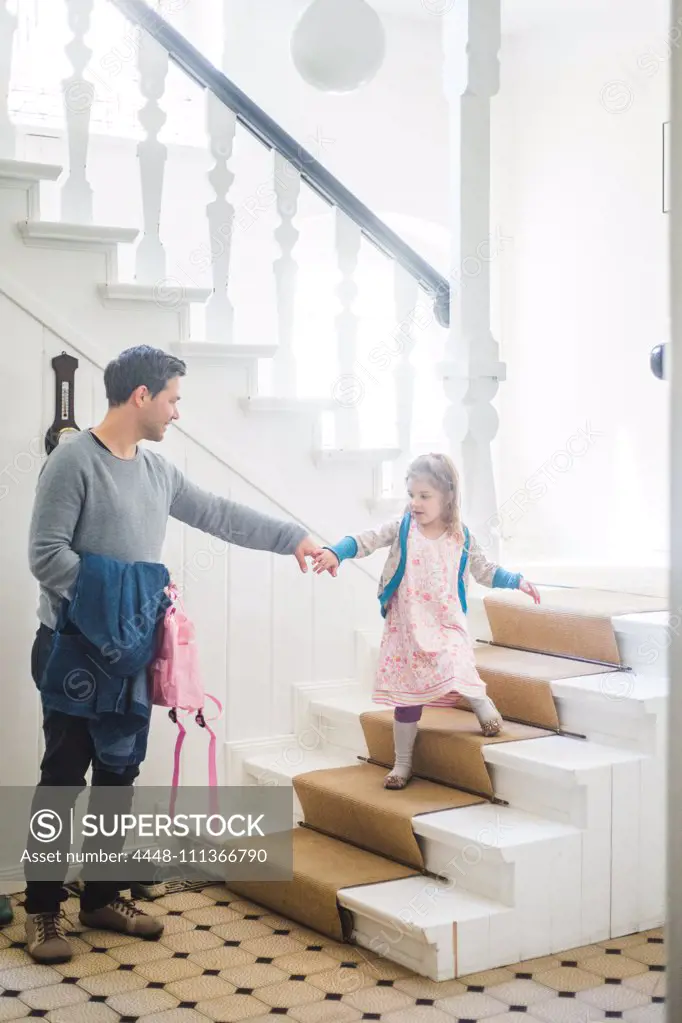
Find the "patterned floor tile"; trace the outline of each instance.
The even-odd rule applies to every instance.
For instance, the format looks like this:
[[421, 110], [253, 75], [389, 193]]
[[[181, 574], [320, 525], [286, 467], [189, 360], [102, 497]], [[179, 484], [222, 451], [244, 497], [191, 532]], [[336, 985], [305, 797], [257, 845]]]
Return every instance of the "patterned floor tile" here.
[[273, 964], [255, 963], [234, 967], [221, 971], [220, 976], [236, 988], [254, 989], [284, 982], [288, 979], [289, 974], [278, 968]]
[[119, 1023], [119, 1017], [117, 1013], [104, 1003], [85, 1003], [81, 1005], [70, 1006], [50, 1012], [46, 1018], [52, 1023]]
[[469, 1019], [478, 1020], [508, 1011], [508, 1006], [485, 993], [468, 993], [463, 996], [457, 996], [437, 1001], [435, 1006], [449, 1013], [457, 1019]]
[[600, 947], [606, 949], [623, 949], [633, 947], [641, 944], [645, 944], [647, 939], [644, 933], [638, 933], [617, 938], [609, 939], [605, 941], [597, 942]]
[[449, 1014], [433, 1006], [413, 1005], [408, 1008], [382, 1016], [381, 1018], [384, 1023], [453, 1023], [453, 1017]]
[[598, 1008], [579, 1001], [575, 998], [566, 998], [556, 997], [544, 1002], [534, 1004], [532, 1008], [533, 1017], [542, 1023], [591, 1023], [605, 1020], [603, 1012]]
[[223, 924], [237, 922], [242, 919], [239, 913], [226, 906], [214, 906], [194, 909], [183, 912], [183, 917], [190, 920], [193, 924], [214, 927]]
[[203, 908], [209, 908], [214, 904], [212, 899], [205, 894], [194, 892], [185, 892], [176, 894], [164, 896], [154, 901], [153, 905], [159, 908], [164, 912], [173, 911], [178, 911], [183, 912], [189, 910]]
[[[581, 961], [580, 968], [601, 978], [622, 979], [647, 972], [647, 966], [640, 962], [636, 962], [629, 955], [608, 953]], [[635, 953], [639, 948], [654, 949], [658, 946], [639, 946], [628, 950], [629, 953]]]
[[0, 988], [17, 991], [25, 991], [33, 988], [52, 985], [61, 983], [62, 977], [53, 967], [35, 964], [30, 966], [22, 966], [0, 972]]
[[511, 1007], [516, 1006], [531, 1006], [536, 1003], [547, 1000], [548, 988], [535, 980], [515, 979], [509, 983], [496, 986], [489, 991], [492, 997]]
[[[206, 1023], [206, 1017], [193, 1009], [181, 1008], [177, 1008], [164, 1011], [159, 1013], [155, 1013], [143, 1018], [144, 1023]], [[227, 1016], [223, 1019], [228, 1020]]]
[[487, 1023], [537, 1023], [534, 1017], [528, 1015], [524, 1012], [510, 1010], [509, 1012], [491, 1017], [487, 1017]]
[[606, 1011], [618, 1011], [623, 1012], [630, 1009], [639, 1008], [650, 1002], [650, 998], [644, 994], [622, 985], [604, 985], [585, 991], [579, 992], [576, 997], [581, 1001]]
[[[231, 1023], [263, 1015], [267, 1007], [263, 1002], [249, 995], [235, 995], [222, 999], [199, 1003], [197, 1007], [202, 1015], [198, 1017], [198, 1021], [205, 1023], [205, 1017], [220, 1023]], [[149, 1020], [144, 1023], [160, 1023], [155, 1020]], [[168, 1021], [168, 1023], [175, 1023], [175, 1021]]]
[[218, 935], [221, 939], [241, 942], [260, 937], [268, 937], [272, 936], [272, 929], [259, 921], [251, 920], [245, 920], [239, 917], [236, 922], [221, 922], [212, 926], [212, 933]]
[[115, 970], [82, 978], [78, 982], [78, 986], [90, 995], [101, 997], [107, 997], [143, 988], [147, 983], [145, 978], [132, 971], [122, 971], [116, 968]]
[[31, 1009], [40, 1010], [53, 1010], [89, 1001], [89, 993], [77, 985], [66, 985], [61, 982], [58, 984], [22, 991], [21, 1000], [27, 1004]]
[[312, 975], [307, 983], [329, 995], [346, 995], [371, 986], [375, 983], [364, 971], [357, 968], [344, 968], [340, 963], [336, 968]]
[[287, 980], [281, 983], [258, 988], [254, 993], [257, 998], [266, 1005], [275, 1008], [289, 1008], [323, 1000], [325, 995], [318, 989], [302, 981]]
[[472, 986], [489, 987], [510, 982], [515, 979], [514, 974], [508, 969], [502, 968], [463, 976], [459, 978], [459, 982], [466, 987]]
[[633, 948], [628, 948], [626, 953], [628, 958], [632, 961], [641, 963], [647, 966], [652, 965], [660, 966], [665, 964], [665, 949], [662, 944], [652, 943], [647, 943]]
[[142, 1017], [177, 1007], [180, 1000], [172, 995], [168, 990], [146, 988], [141, 990], [118, 994], [107, 998], [107, 1004], [122, 1016]]
[[0, 971], [26, 965], [31, 965], [35, 962], [24, 949], [16, 948], [5, 948], [0, 950]]
[[557, 969], [541, 972], [533, 975], [533, 979], [540, 984], [560, 992], [578, 992], [582, 990], [589, 990], [595, 986], [595, 975], [577, 967], [560, 967]]
[[114, 932], [99, 930], [83, 930], [79, 936], [83, 942], [92, 947], [103, 948], [108, 949], [119, 946], [139, 942], [139, 939], [132, 935], [121, 934]]
[[304, 951], [294, 955], [278, 957], [274, 959], [274, 966], [288, 974], [302, 974], [307, 976], [338, 967], [338, 962], [323, 953], [311, 951]]
[[300, 953], [306, 950], [303, 945], [288, 936], [279, 936], [273, 934], [267, 937], [255, 938], [242, 942], [241, 947], [246, 951], [251, 952], [258, 957], [269, 957], [273, 958]]
[[414, 1000], [409, 996], [393, 987], [370, 986], [343, 996], [343, 1002], [360, 1010], [364, 1013], [377, 1013], [381, 1015], [410, 1007], [415, 1008]]
[[[351, 1023], [362, 1018], [362, 1013], [352, 1007], [339, 1002], [332, 1002], [325, 1000], [304, 1006], [300, 1006], [289, 1009], [288, 1016], [294, 1019], [299, 1023]], [[448, 1023], [453, 1023], [451, 1018]], [[272, 1015], [269, 1019], [274, 1020]]]
[[239, 947], [222, 947], [200, 952], [191, 953], [188, 960], [205, 969], [226, 970], [236, 966], [247, 965], [256, 961], [256, 956]]
[[652, 997], [665, 997], [667, 990], [667, 981], [665, 972], [658, 972], [648, 971], [647, 973], [631, 978], [626, 978], [623, 982], [624, 986], [640, 991]]
[[[130, 945], [118, 946], [108, 951], [106, 958], [113, 959], [116, 963], [134, 966], [143, 963], [173, 957], [173, 951], [159, 941], [142, 941]], [[173, 940], [171, 936], [168, 940]]]
[[519, 973], [531, 974], [533, 977], [536, 973], [545, 972], [559, 968], [561, 964], [561, 959], [555, 956], [547, 956], [524, 961], [514, 966], [507, 967], [515, 976]]
[[622, 1016], [626, 1023], [666, 1023], [665, 1008], [664, 1004], [649, 1004], [651, 1005], [627, 1012]]
[[199, 952], [223, 946], [223, 939], [211, 931], [199, 931], [195, 929], [177, 934], [162, 935], [159, 942], [174, 953], [182, 953], [186, 954]]
[[182, 958], [170, 957], [139, 964], [134, 967], [134, 974], [143, 979], [145, 983], [149, 982], [166, 984], [177, 981], [199, 976], [204, 972], [202, 967], [188, 958]]
[[205, 975], [181, 980], [166, 984], [166, 990], [181, 1002], [197, 1002], [226, 997], [235, 993], [236, 986], [219, 976]]
[[423, 977], [416, 976], [409, 978], [396, 980], [393, 986], [416, 999], [436, 1000], [457, 995], [463, 995], [467, 993], [466, 985], [457, 980], [436, 982]]
[[0, 998], [0, 1023], [9, 1023], [14, 1020], [28, 1017], [29, 1012], [31, 1011], [28, 1005], [22, 1001], [16, 998], [3, 998]]

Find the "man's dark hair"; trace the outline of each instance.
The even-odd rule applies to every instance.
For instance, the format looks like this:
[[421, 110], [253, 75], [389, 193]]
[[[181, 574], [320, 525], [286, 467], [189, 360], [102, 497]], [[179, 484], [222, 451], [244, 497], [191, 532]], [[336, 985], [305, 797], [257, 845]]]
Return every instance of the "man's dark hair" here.
[[135, 389], [143, 385], [147, 387], [152, 397], [156, 397], [167, 385], [170, 380], [186, 374], [186, 364], [178, 358], [162, 350], [145, 345], [141, 345], [122, 351], [119, 356], [108, 364], [104, 372], [104, 381], [106, 394], [110, 407], [116, 407], [126, 403]]

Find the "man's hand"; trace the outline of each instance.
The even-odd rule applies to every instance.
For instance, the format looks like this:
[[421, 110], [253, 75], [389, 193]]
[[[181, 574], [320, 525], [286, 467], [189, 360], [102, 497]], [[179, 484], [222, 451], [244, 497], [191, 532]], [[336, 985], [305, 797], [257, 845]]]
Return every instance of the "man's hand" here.
[[301, 570], [304, 574], [309, 570], [306, 562], [306, 557], [316, 558], [321, 552], [321, 548], [313, 540], [311, 536], [306, 536], [301, 542], [295, 551], [294, 555], [298, 562]]

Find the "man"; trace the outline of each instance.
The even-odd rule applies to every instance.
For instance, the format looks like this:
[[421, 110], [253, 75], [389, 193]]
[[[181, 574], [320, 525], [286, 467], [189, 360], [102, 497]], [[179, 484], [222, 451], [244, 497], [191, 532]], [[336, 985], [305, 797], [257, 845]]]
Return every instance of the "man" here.
[[[122, 562], [159, 562], [168, 516], [239, 546], [295, 556], [303, 572], [307, 571], [306, 556], [314, 556], [319, 548], [301, 527], [269, 517], [198, 488], [161, 455], [139, 446], [139, 441], [162, 441], [170, 424], [178, 418], [179, 385], [186, 368], [181, 360], [145, 345], [123, 351], [105, 370], [104, 380], [109, 409], [101, 424], [76, 436], [49, 456], [40, 474], [30, 530], [30, 568], [40, 585], [39, 626], [32, 652], [32, 675], [37, 685], [44, 674], [61, 605], [74, 594], [82, 554], [104, 555]], [[86, 718], [43, 708], [45, 747], [39, 786], [84, 786], [87, 769], [92, 765], [92, 786], [131, 786], [140, 769], [136, 764], [115, 772], [98, 760]], [[39, 962], [67, 961], [72, 953], [63, 931], [60, 903], [68, 896], [60, 882], [32, 879], [27, 868], [26, 923], [28, 952]], [[117, 885], [107, 881], [87, 881], [81, 897], [80, 920], [85, 926], [156, 938], [163, 931], [158, 919], [140, 912], [130, 899], [123, 898]]]

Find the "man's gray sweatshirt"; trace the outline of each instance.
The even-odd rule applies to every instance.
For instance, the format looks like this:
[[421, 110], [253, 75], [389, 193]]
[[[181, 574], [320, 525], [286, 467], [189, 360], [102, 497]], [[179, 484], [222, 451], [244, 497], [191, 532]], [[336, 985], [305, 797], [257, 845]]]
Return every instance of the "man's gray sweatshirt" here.
[[134, 458], [127, 460], [113, 455], [86, 430], [63, 446], [58, 446], [45, 461], [39, 477], [30, 528], [29, 551], [30, 570], [40, 584], [39, 620], [54, 629], [62, 597], [70, 598], [79, 570], [81, 552], [104, 555], [126, 562], [160, 562], [168, 516], [236, 545], [283, 554], [292, 554], [307, 534], [300, 526], [275, 519], [208, 492], [191, 483], [170, 461], [140, 446]]

